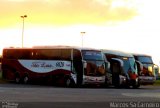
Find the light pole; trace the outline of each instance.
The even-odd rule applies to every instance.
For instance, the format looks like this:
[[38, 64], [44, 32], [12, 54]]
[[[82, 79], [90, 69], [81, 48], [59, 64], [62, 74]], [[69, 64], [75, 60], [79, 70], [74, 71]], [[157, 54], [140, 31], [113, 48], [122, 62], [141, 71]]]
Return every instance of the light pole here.
[[21, 16], [21, 17], [23, 21], [22, 30], [22, 47], [23, 49], [23, 44], [24, 32], [24, 18], [28, 17], [26, 16], [28, 15], [25, 15]]
[[82, 37], [82, 48], [83, 46], [83, 40], [84, 34], [87, 32], [80, 32]]

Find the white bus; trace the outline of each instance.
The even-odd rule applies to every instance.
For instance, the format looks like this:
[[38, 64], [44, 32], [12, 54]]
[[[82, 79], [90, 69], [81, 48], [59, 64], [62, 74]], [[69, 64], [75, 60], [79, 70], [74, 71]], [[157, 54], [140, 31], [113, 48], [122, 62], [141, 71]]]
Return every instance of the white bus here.
[[16, 81], [17, 83], [21, 82], [26, 83], [29, 81], [31, 82], [35, 80], [40, 81], [46, 80], [58, 85], [71, 86], [76, 85], [80, 86], [86, 84], [104, 84], [105, 82], [106, 68], [107, 63], [105, 58], [101, 50], [89, 48], [70, 47], [68, 46], [56, 46], [48, 47], [50, 46], [42, 47], [44, 46], [39, 47], [27, 48], [7, 48], [3, 49], [2, 62], [2, 68], [3, 76], [5, 79], [12, 80]]

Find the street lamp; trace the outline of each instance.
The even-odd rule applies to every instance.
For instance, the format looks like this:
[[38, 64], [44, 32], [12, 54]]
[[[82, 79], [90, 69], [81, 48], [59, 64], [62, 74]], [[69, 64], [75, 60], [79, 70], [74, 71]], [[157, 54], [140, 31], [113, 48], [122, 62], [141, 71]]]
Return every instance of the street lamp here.
[[23, 21], [22, 30], [22, 47], [23, 49], [23, 44], [24, 32], [24, 18], [28, 17], [26, 16], [28, 15], [25, 15], [21, 16], [21, 17]]
[[87, 32], [80, 32], [82, 37], [82, 48], [83, 46], [83, 40], [84, 34]]

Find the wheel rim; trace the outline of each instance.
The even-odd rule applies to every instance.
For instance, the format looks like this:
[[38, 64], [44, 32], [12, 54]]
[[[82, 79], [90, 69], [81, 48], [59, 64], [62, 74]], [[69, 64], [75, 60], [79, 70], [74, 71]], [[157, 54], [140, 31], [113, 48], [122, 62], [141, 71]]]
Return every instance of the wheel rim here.
[[16, 77], [15, 80], [16, 83], [19, 83], [20, 82], [20, 78], [18, 77]]
[[28, 81], [28, 77], [26, 77], [28, 76], [24, 77], [24, 83], [27, 83]]
[[66, 81], [66, 86], [70, 86], [71, 84], [71, 80], [68, 78]]

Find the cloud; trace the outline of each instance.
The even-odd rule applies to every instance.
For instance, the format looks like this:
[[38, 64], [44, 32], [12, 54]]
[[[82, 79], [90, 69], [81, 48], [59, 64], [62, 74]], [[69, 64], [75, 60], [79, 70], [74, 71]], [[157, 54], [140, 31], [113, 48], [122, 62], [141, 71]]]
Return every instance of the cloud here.
[[[129, 20], [136, 16], [137, 15], [137, 11], [136, 9], [132, 7], [128, 7], [129, 3], [127, 1], [123, 0], [119, 0], [120, 2], [115, 5], [117, 0], [34, 0], [36, 1], [30, 0], [23, 0], [23, 2], [19, 0], [10, 0], [4, 2], [0, 1], [0, 7], [4, 10], [0, 10], [0, 15], [2, 16], [0, 20], [5, 20], [4, 22], [0, 21], [0, 24], [3, 25], [6, 23], [8, 24], [13, 22], [20, 16], [24, 14], [28, 14], [28, 20], [32, 23], [53, 24], [57, 25], [78, 24], [100, 24], [105, 22], [116, 21], [122, 21]], [[119, 4], [125, 4], [123, 5], [117, 5]]]

